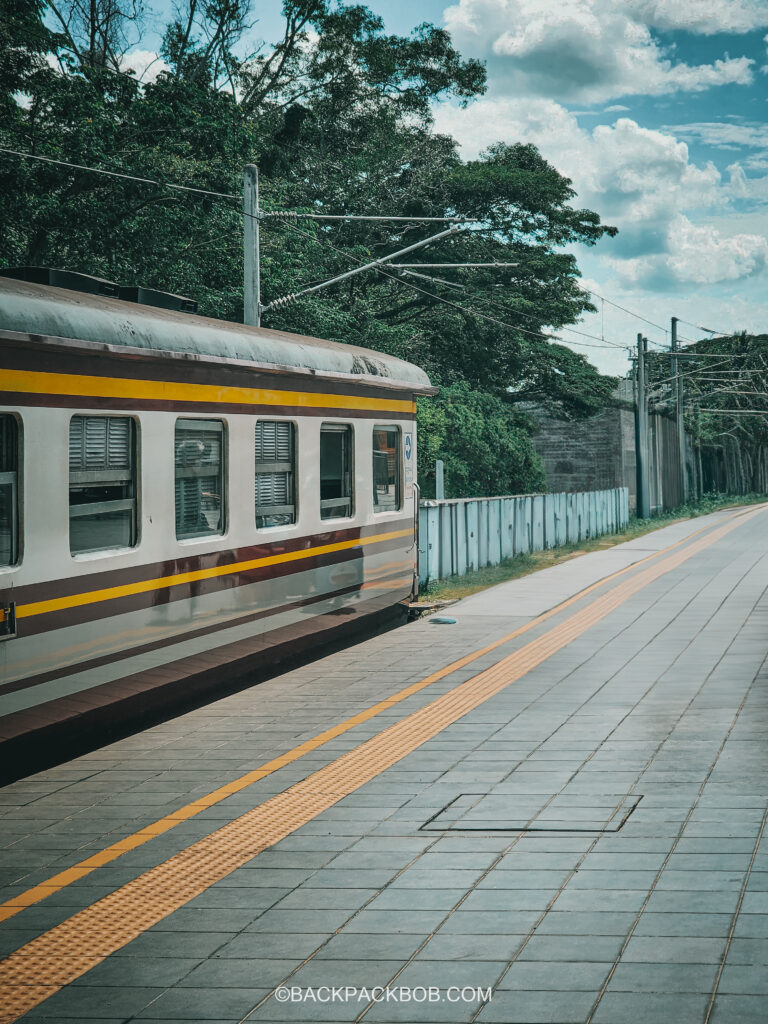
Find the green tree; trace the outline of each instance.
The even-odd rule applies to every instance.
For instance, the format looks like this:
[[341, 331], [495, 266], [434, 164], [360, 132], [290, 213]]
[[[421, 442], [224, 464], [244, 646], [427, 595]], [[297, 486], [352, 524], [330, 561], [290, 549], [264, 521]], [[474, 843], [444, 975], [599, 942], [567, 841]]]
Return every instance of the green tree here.
[[[529, 490], [536, 475], [521, 440], [531, 428], [519, 408], [534, 401], [568, 417], [588, 415], [608, 402], [611, 385], [581, 356], [545, 337], [550, 330], [572, 323], [590, 306], [566, 243], [591, 244], [613, 231], [595, 213], [575, 208], [572, 185], [531, 146], [497, 144], [477, 160], [462, 162], [453, 139], [434, 133], [431, 104], [445, 97], [467, 104], [485, 89], [484, 67], [459, 55], [445, 31], [423, 23], [407, 37], [386, 34], [381, 19], [362, 6], [318, 0], [284, 0], [284, 36], [274, 45], [258, 43], [247, 0], [185, 0], [164, 32], [163, 57], [168, 67], [150, 83], [140, 83], [123, 56], [143, 11], [135, 0], [46, 0], [0, 0], [0, 21], [12, 43], [0, 63], [1, 137], [5, 147], [162, 182], [168, 181], [222, 194], [204, 195], [8, 157], [0, 158], [0, 264], [58, 266], [193, 296], [204, 314], [237, 320], [242, 317], [242, 217], [238, 198], [245, 163], [260, 163], [265, 208], [432, 217], [467, 214], [475, 223], [427, 250], [429, 262], [514, 262], [518, 266], [491, 273], [462, 271], [418, 278], [394, 272], [365, 274], [268, 315], [265, 325], [365, 345], [420, 363], [447, 392], [440, 405], [451, 425], [441, 436], [457, 488]], [[264, 302], [292, 292], [433, 233], [433, 225], [302, 221], [266, 225], [262, 238]], [[506, 445], [498, 474], [472, 466], [484, 436], [478, 421], [488, 417]], [[435, 447], [427, 417], [422, 449]]]
[[496, 395], [472, 389], [465, 381], [446, 387], [436, 399], [420, 399], [418, 403], [419, 433], [419, 475], [423, 496], [432, 498], [435, 494], [435, 458], [445, 461], [446, 497], [487, 496], [540, 491], [545, 487], [543, 467], [531, 441], [531, 421]]

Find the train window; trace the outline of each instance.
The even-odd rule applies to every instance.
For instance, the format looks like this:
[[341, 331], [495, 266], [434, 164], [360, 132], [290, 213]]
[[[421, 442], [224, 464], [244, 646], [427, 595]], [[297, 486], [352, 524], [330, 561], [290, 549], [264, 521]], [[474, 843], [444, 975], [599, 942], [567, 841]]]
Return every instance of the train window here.
[[353, 513], [353, 429], [350, 425], [330, 424], [323, 424], [321, 428], [320, 441], [320, 499], [321, 519], [344, 517], [351, 517]]
[[69, 489], [70, 551], [74, 554], [136, 545], [137, 535], [136, 434], [134, 421], [128, 417], [98, 416], [74, 416], [70, 422], [69, 449], [70, 484]]
[[224, 533], [225, 487], [224, 474], [225, 434], [223, 421], [180, 419], [176, 421], [174, 458], [175, 464], [175, 508], [176, 536], [180, 539]]
[[399, 510], [401, 506], [401, 433], [399, 427], [378, 425], [373, 427], [373, 489], [374, 513]]
[[296, 522], [295, 475], [295, 428], [293, 422], [260, 420], [255, 425], [255, 519], [257, 528], [261, 528], [290, 525]]
[[17, 564], [19, 553], [19, 512], [18, 489], [19, 449], [19, 432], [16, 417], [9, 415], [0, 415], [0, 566], [9, 566]]

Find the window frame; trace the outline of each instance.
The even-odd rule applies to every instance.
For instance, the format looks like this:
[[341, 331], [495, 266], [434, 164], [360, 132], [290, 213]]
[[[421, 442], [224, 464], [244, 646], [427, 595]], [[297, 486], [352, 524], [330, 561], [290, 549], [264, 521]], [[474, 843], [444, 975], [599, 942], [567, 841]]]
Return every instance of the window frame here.
[[4, 418], [13, 424], [15, 435], [13, 439], [15, 452], [15, 469], [0, 471], [0, 487], [11, 486], [11, 519], [10, 558], [8, 562], [0, 562], [0, 573], [12, 570], [19, 566], [22, 560], [23, 534], [22, 526], [23, 512], [22, 503], [23, 465], [23, 422], [20, 416], [12, 412], [1, 412], [0, 418]]
[[[221, 417], [181, 416], [174, 420], [173, 447], [174, 525], [176, 541], [180, 542], [208, 540], [226, 535], [229, 521], [228, 453], [229, 449], [229, 437], [228, 422]], [[221, 454], [218, 470], [218, 477], [221, 485], [220, 506], [220, 529], [213, 531], [179, 533], [177, 522], [177, 507], [178, 503], [177, 484], [179, 479], [202, 478], [209, 478], [214, 475], [205, 466], [193, 467], [182, 467], [183, 473], [179, 475], [179, 468], [176, 464], [176, 449], [177, 435], [179, 431], [209, 430], [212, 434], [211, 425], [218, 425], [216, 432], [221, 437]]]
[[[137, 416], [106, 413], [82, 412], [70, 416], [67, 440], [69, 454], [73, 422], [77, 420], [126, 420], [129, 426], [128, 452], [129, 470], [74, 470], [68, 467], [68, 498], [69, 554], [74, 558], [136, 549], [140, 544], [140, 435], [139, 422]], [[132, 510], [129, 544], [116, 544], [102, 547], [72, 549], [72, 520], [85, 519], [111, 511], [121, 511]], [[72, 504], [72, 489], [89, 485], [107, 485], [127, 482], [134, 493], [131, 497], [115, 499], [99, 502]]]
[[[297, 485], [299, 470], [299, 447], [298, 442], [299, 430], [298, 425], [294, 420], [262, 417], [255, 420], [253, 433], [254, 449], [254, 522], [257, 530], [275, 530], [295, 527], [299, 520], [299, 489]], [[288, 463], [277, 461], [259, 461], [256, 457], [256, 432], [261, 424], [265, 423], [286, 424], [290, 429], [290, 459]], [[274, 475], [285, 472], [289, 478], [289, 486], [287, 487], [293, 500], [290, 504], [282, 506], [257, 506], [256, 500], [259, 475]], [[264, 525], [259, 523], [259, 519], [272, 515], [286, 515], [291, 513], [292, 517], [291, 523]]]
[[[378, 515], [403, 511], [403, 431], [401, 426], [397, 424], [373, 424], [371, 436], [373, 492], [373, 514]], [[377, 451], [373, 444], [375, 436], [377, 431], [395, 431], [397, 436], [395, 463], [395, 505], [391, 508], [377, 508], [376, 494], [376, 477], [373, 464]]]
[[[353, 424], [342, 422], [322, 422], [320, 426], [319, 477], [320, 488], [319, 505], [320, 517], [322, 521], [348, 519], [353, 519], [355, 515], [355, 483], [355, 432]], [[342, 466], [342, 481], [346, 474], [349, 483], [349, 493], [348, 497], [326, 499], [322, 499], [322, 438], [324, 433], [331, 434], [337, 434], [349, 438], [347, 446], [348, 467]], [[344, 514], [323, 514], [327, 510], [342, 506], [347, 500], [349, 504], [349, 511]], [[344, 450], [342, 450], [342, 461], [344, 456]]]

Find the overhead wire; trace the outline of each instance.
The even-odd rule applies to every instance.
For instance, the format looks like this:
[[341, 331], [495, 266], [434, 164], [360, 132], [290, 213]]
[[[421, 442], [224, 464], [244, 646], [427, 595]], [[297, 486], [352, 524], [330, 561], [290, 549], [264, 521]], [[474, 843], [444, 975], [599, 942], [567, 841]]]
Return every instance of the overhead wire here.
[[[241, 201], [242, 196], [234, 193], [227, 193], [135, 175], [124, 172], [113, 171], [17, 150], [6, 147], [0, 147], [0, 152], [21, 158], [101, 175], [112, 178], [214, 198]], [[294, 219], [353, 219], [351, 215], [327, 215], [308, 213], [304, 214], [291, 211], [262, 211], [262, 217], [298, 230], [290, 221]], [[591, 295], [633, 317], [663, 332], [666, 338], [668, 329], [591, 289], [584, 289]], [[567, 327], [557, 329], [564, 330], [600, 341], [607, 347], [624, 349], [628, 347], [607, 341], [604, 337], [604, 331], [601, 337]], [[733, 332], [717, 332], [678, 318], [679, 321], [704, 332], [715, 335], [730, 336]], [[433, 221], [460, 220], [460, 218], [445, 218], [423, 217], [415, 220]], [[666, 341], [662, 343], [650, 338], [648, 342], [661, 348], [668, 348]], [[415, 219], [394, 216], [380, 219], [393, 220], [411, 220]], [[521, 311], [506, 309], [514, 315], [525, 316]], [[556, 341], [564, 341], [552, 335], [544, 335]], [[523, 328], [505, 325], [526, 333]], [[680, 340], [696, 343], [693, 339], [680, 338]], [[402, 278], [384, 274], [401, 282]], [[432, 296], [439, 301], [446, 301], [437, 296]], [[333, 247], [330, 242], [324, 241], [326, 245]], [[233, 211], [244, 215], [242, 210]], [[345, 255], [342, 250], [337, 250], [340, 254]], [[586, 347], [604, 347], [595, 345]], [[574, 345], [579, 343], [571, 341]]]
[[12, 154], [24, 158], [67, 167], [73, 169], [99, 174], [115, 178], [181, 191], [214, 197], [239, 200], [243, 197], [237, 195], [225, 193], [167, 182], [155, 179], [151, 179], [125, 173], [96, 168], [51, 158], [35, 154], [31, 154], [13, 150], [5, 147], [0, 147], [0, 153]]
[[[142, 177], [122, 172], [113, 171], [74, 163], [40, 155], [15, 150], [5, 147], [0, 147], [0, 152], [24, 158], [124, 180], [207, 196], [242, 201], [241, 195], [182, 185], [161, 180]], [[266, 211], [261, 211], [259, 219], [273, 219], [279, 221], [296, 218], [314, 220], [352, 220], [440, 222], [468, 222], [466, 217], [441, 217], [383, 216], [307, 213], [288, 211]], [[244, 215], [243, 211], [239, 210], [240, 215]]]
[[731, 331], [716, 331], [688, 321], [678, 317], [678, 322], [686, 324], [688, 326], [705, 333], [715, 336], [731, 336], [735, 333]]
[[[374, 270], [383, 276], [421, 293], [437, 301], [463, 312], [508, 328], [534, 337], [540, 340], [544, 338], [563, 344], [563, 340], [551, 334], [540, 332], [531, 331], [509, 323], [453, 301], [444, 298], [408, 281], [404, 280], [401, 276], [389, 273], [381, 266], [375, 266]], [[352, 262], [363, 265], [363, 261], [340, 249], [326, 239], [319, 238], [311, 233], [298, 228], [294, 224], [285, 222], [286, 228], [295, 231], [328, 248]], [[583, 347], [597, 348], [620, 347], [614, 344], [606, 345], [595, 345], [570, 341], [571, 344]]]
[[[662, 379], [663, 380], [653, 382], [654, 387], [676, 380], [678, 376], [682, 378], [691, 376], [700, 372], [696, 369], [693, 369], [674, 374]], [[706, 368], [708, 371], [726, 362], [730, 361], [733, 357], [729, 355], [725, 355], [723, 358], [713, 364], [709, 364]]]
[[643, 322], [661, 331], [666, 335], [669, 332], [667, 328], [654, 322], [643, 316], [603, 296], [592, 289], [584, 289], [590, 294], [613, 306]]

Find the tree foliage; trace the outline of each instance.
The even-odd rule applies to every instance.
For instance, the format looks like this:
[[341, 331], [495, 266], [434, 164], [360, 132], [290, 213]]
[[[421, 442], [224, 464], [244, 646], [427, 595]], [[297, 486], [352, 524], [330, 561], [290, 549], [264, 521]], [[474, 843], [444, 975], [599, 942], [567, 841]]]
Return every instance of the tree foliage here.
[[[721, 478], [707, 481], [713, 488], [741, 494], [765, 492], [768, 487], [768, 335], [750, 335], [745, 332], [731, 337], [715, 337], [688, 347], [680, 364], [683, 386], [685, 428], [694, 445], [702, 452], [710, 455], [710, 475], [719, 466]], [[651, 357], [649, 364], [649, 380], [652, 396], [658, 406], [673, 408], [676, 400], [675, 384], [667, 358]]]
[[[266, 316], [265, 325], [373, 347], [420, 363], [445, 390], [443, 399], [422, 411], [423, 451], [439, 448], [448, 463], [453, 492], [526, 490], [541, 484], [520, 405], [536, 401], [567, 417], [589, 415], [608, 401], [612, 383], [572, 350], [547, 339], [546, 332], [574, 322], [591, 304], [579, 286], [576, 259], [562, 248], [573, 243], [592, 244], [615, 229], [602, 225], [596, 213], [575, 207], [572, 185], [530, 145], [498, 143], [476, 160], [461, 161], [454, 139], [435, 133], [430, 112], [438, 99], [467, 104], [486, 88], [483, 65], [460, 57], [446, 31], [422, 23], [407, 37], [388, 35], [380, 18], [363, 6], [319, 0], [283, 0], [284, 34], [276, 43], [260, 42], [248, 0], [183, 0], [163, 33], [164, 71], [143, 83], [131, 70], [130, 41], [145, 12], [137, 0], [0, 0], [0, 26], [9, 42], [0, 61], [2, 146], [150, 180], [135, 181], [11, 157], [0, 158], [1, 264], [62, 266], [119, 281], [193, 295], [207, 315], [239, 320], [242, 316], [242, 169], [247, 162], [260, 164], [264, 208], [429, 217], [467, 215], [473, 223], [423, 251], [427, 262], [510, 262], [518, 265], [501, 270], [427, 272], [429, 280], [392, 271], [362, 275]], [[262, 233], [262, 275], [265, 304], [440, 230], [429, 223], [270, 221]], [[175, 190], [151, 182], [171, 182], [221, 194], [213, 196]], [[493, 430], [503, 442], [494, 457]]]
[[447, 497], [476, 496], [494, 496], [509, 493], [509, 481], [515, 481], [515, 492], [522, 493], [540, 492], [546, 484], [540, 461], [531, 441], [531, 423], [525, 415], [511, 407], [509, 402], [494, 394], [473, 389], [464, 381], [443, 388], [437, 399], [419, 399], [419, 479], [424, 498], [435, 497], [435, 459], [444, 460]]

